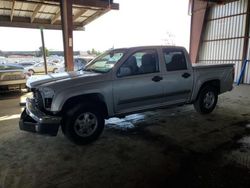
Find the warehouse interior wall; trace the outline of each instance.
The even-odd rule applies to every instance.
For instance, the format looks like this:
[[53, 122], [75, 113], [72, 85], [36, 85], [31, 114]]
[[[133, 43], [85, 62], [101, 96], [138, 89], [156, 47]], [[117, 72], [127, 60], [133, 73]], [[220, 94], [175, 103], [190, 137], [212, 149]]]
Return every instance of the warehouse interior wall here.
[[[197, 63], [213, 64], [216, 63], [220, 64], [225, 63], [235, 63], [235, 82], [238, 80], [242, 67], [244, 60], [250, 60], [250, 56], [249, 37], [250, 36], [249, 29], [248, 19], [249, 13], [249, 0], [241, 0], [223, 4], [210, 4], [207, 8], [207, 12], [203, 27], [204, 27], [198, 52]], [[244, 76], [243, 83], [250, 84], [250, 61], [246, 67]], [[245, 49], [245, 55], [243, 54]]]

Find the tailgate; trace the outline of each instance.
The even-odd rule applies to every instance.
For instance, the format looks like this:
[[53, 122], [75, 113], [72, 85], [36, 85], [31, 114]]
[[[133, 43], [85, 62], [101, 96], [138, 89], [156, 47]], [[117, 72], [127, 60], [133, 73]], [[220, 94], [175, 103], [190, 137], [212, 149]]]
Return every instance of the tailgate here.
[[6, 81], [19, 80], [23, 80], [25, 79], [25, 75], [23, 71], [21, 70], [2, 70], [0, 73], [0, 81]]
[[194, 78], [194, 86], [192, 99], [195, 99], [199, 91], [199, 90], [204, 83], [211, 81], [218, 81], [219, 83], [220, 88], [219, 93], [224, 93], [224, 92], [232, 90], [233, 86], [234, 76], [234, 64], [197, 64], [195, 65], [191, 65], [193, 66]]

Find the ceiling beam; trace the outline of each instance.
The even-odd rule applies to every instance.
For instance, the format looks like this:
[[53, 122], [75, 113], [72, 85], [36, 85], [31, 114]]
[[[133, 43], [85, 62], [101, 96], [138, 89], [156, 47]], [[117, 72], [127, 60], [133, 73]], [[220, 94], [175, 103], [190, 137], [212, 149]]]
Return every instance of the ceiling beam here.
[[[108, 4], [110, 3], [106, 1], [96, 0], [73, 0], [73, 8], [77, 8], [77, 6], [92, 8], [97, 8], [108, 9], [119, 10], [119, 5], [118, 3], [114, 3]], [[33, 0], [15, 0], [17, 2], [27, 3], [34, 4], [40, 4], [52, 6], [59, 6], [60, 4], [60, 0], [44, 0], [44, 2], [40, 2]], [[3, 1], [7, 1], [9, 2], [14, 0], [2, 0], [0, 0]]]
[[[33, 11], [31, 10], [25, 10], [14, 8], [14, 11], [18, 11], [28, 13], [33, 13]], [[42, 12], [40, 11], [37, 13], [44, 14], [45, 14], [53, 16], [56, 14], [54, 13], [46, 12]], [[0, 10], [8, 11], [12, 11], [11, 10], [10, 8], [0, 8]]]
[[77, 20], [78, 18], [84, 14], [87, 10], [83, 9], [79, 10], [73, 17], [73, 21]]
[[10, 18], [11, 23], [13, 19], [14, 12], [15, 8], [14, 10], [15, 4], [15, 2], [17, 1], [13, 0], [11, 11]]
[[215, 3], [222, 4], [230, 3], [236, 1], [240, 1], [238, 0], [201, 0], [204, 1], [211, 3]]
[[108, 4], [110, 3], [106, 1], [96, 0], [73, 0], [73, 4], [77, 5], [86, 6], [94, 7], [105, 8], [105, 9], [107, 8], [117, 10], [119, 9], [119, 4], [115, 3]]
[[[13, 20], [11, 23], [9, 20], [9, 16], [0, 16], [0, 27], [11, 27], [28, 28], [38, 28], [42, 27], [45, 29], [61, 30], [62, 28], [60, 21], [55, 24], [50, 24], [50, 20], [37, 19], [37, 17], [32, 24], [31, 22], [30, 24], [30, 18], [28, 17], [17, 17], [13, 16]], [[74, 30], [78, 30], [83, 27], [81, 23], [75, 23], [73, 27]]]
[[101, 16], [107, 12], [109, 11], [107, 10], [103, 11], [101, 11], [97, 12], [91, 16], [89, 17], [88, 18], [88, 19], [82, 22], [82, 26], [84, 26], [96, 19], [96, 18]]
[[60, 10], [59, 8], [56, 14], [51, 20], [51, 24], [54, 24], [61, 15]]
[[35, 9], [30, 19], [31, 24], [34, 20], [37, 14], [40, 10], [43, 5], [41, 4], [37, 4]]

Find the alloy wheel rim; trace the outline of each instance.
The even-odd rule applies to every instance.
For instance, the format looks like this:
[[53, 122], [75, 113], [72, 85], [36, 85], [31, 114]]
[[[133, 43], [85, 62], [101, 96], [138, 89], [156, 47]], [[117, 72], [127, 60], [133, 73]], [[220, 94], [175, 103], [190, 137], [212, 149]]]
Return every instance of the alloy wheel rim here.
[[215, 96], [213, 92], [210, 91], [206, 93], [204, 98], [203, 103], [206, 109], [207, 108], [208, 109], [212, 107], [215, 101]]
[[85, 112], [81, 114], [76, 118], [74, 125], [74, 130], [78, 136], [83, 137], [87, 137], [93, 134], [97, 128], [98, 124], [98, 121], [96, 115], [90, 112]]

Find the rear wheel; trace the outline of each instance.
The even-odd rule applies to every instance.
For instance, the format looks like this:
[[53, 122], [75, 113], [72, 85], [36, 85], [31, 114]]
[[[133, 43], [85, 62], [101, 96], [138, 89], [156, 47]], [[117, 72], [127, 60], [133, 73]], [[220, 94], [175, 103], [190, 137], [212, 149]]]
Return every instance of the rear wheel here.
[[203, 88], [202, 89], [199, 94], [198, 97], [194, 103], [194, 107], [198, 113], [205, 114], [211, 113], [214, 109], [217, 103], [218, 97], [218, 91], [213, 87], [211, 86], [207, 86]]
[[94, 141], [99, 137], [103, 130], [104, 126], [104, 119], [100, 111], [99, 110], [89, 105], [80, 105], [71, 110], [67, 111], [63, 127], [63, 132], [66, 136], [68, 138], [75, 143], [81, 145], [90, 143]]

